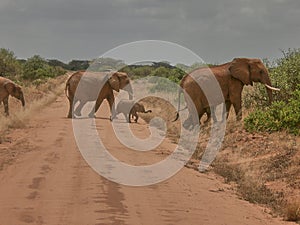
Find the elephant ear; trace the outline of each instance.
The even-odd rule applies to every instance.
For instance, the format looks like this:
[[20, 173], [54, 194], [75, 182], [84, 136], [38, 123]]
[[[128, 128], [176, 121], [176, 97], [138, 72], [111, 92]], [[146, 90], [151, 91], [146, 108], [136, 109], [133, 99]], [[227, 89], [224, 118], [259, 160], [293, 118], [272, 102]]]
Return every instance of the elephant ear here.
[[245, 58], [235, 58], [232, 62], [229, 68], [229, 72], [230, 71], [232, 76], [237, 79], [241, 81], [244, 85], [252, 85], [252, 82], [250, 76], [250, 68], [249, 59]]
[[4, 86], [8, 93], [11, 95], [14, 93], [16, 87], [14, 83], [10, 82], [8, 82], [4, 84]]
[[114, 74], [110, 77], [108, 81], [113, 90], [117, 91], [118, 92], [119, 92], [120, 86], [120, 81], [118, 76], [116, 73]]

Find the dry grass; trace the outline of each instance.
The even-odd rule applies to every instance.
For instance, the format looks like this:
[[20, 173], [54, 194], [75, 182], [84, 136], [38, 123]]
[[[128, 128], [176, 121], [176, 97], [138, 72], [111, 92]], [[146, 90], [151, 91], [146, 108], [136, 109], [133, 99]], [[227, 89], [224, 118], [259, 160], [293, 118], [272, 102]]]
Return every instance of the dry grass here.
[[267, 205], [274, 211], [272, 212], [288, 218], [286, 207], [286, 202], [294, 202], [300, 199], [300, 159], [299, 138], [288, 134], [284, 132], [280, 132], [271, 134], [265, 133], [253, 134], [247, 133], [243, 128], [241, 123], [240, 126], [232, 125], [229, 121], [223, 147], [213, 165], [214, 171], [224, 177], [225, 180], [233, 180], [237, 186], [237, 190], [241, 197], [251, 202]]

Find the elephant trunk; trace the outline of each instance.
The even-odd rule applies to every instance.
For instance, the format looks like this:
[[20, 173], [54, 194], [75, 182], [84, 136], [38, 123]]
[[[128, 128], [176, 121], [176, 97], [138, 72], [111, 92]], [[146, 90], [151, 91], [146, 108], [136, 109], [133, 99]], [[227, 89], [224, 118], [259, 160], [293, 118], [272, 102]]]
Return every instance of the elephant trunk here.
[[268, 75], [266, 79], [264, 82], [263, 82], [266, 88], [266, 89], [268, 96], [269, 100], [269, 104], [271, 104], [273, 100], [273, 95], [272, 90], [274, 90], [276, 89], [272, 87], [270, 78], [269, 77]]
[[22, 104], [23, 107], [25, 107], [25, 100], [23, 96], [22, 96], [20, 100]]
[[133, 100], [133, 90], [131, 84], [127, 84], [129, 85], [125, 85], [127, 86], [123, 89], [128, 92], [129, 98], [129, 100]]

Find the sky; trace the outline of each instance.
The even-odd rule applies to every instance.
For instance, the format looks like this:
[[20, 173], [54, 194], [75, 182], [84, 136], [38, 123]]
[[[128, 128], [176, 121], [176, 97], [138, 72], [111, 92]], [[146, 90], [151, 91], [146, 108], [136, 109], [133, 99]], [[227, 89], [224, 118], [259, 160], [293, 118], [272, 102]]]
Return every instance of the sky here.
[[0, 0], [0, 47], [10, 49], [20, 58], [27, 58], [37, 54], [45, 58], [56, 59], [67, 62], [73, 59], [94, 59], [121, 45], [132, 42], [146, 40], [159, 40], [175, 43], [189, 49], [208, 63], [221, 63], [230, 61], [236, 57], [266, 58], [275, 59], [282, 56], [281, 50], [286, 50], [290, 48], [300, 48], [300, 0], [160, 0]]

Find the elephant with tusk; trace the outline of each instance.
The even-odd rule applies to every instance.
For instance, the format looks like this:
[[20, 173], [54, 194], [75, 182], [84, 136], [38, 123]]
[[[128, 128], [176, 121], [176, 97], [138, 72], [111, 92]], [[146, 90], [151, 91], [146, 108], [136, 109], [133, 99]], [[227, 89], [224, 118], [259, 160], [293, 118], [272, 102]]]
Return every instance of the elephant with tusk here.
[[121, 99], [116, 108], [116, 115], [120, 113], [123, 113], [125, 117], [127, 122], [131, 123], [131, 119], [135, 119], [134, 120], [137, 124], [137, 121], [139, 117], [137, 113], [137, 112], [146, 113], [150, 113], [153, 111], [151, 110], [147, 110], [146, 112], [144, 105], [141, 103], [136, 102], [136, 104], [134, 100], [129, 100]]
[[[253, 85], [253, 82], [259, 82], [265, 85], [270, 104], [273, 100], [273, 96], [272, 91], [279, 91], [279, 89], [272, 87], [268, 71], [260, 59], [242, 58], [235, 58], [230, 62], [212, 67], [208, 68], [199, 68], [184, 76], [180, 83], [181, 88], [185, 91], [185, 98], [188, 103], [187, 95], [189, 96], [192, 102], [187, 105], [191, 113], [191, 104], [194, 104], [197, 111], [198, 117], [196, 118], [189, 118], [185, 121], [184, 126], [186, 128], [198, 122], [204, 113], [207, 113], [209, 119], [212, 114], [214, 120], [216, 120], [216, 116], [214, 114], [214, 110], [217, 105], [224, 103], [223, 118], [226, 113], [226, 118], [232, 104], [233, 105], [236, 115], [237, 120], [241, 120], [242, 116], [242, 92], [244, 85]], [[223, 95], [223, 99], [216, 97], [210, 105], [204, 92], [199, 86], [198, 83], [202, 84], [201, 87], [209, 88], [210, 80], [217, 80]], [[212, 87], [209, 93], [210, 95], [214, 95]], [[178, 112], [174, 121], [178, 119], [179, 115]], [[180, 101], [178, 107], [178, 111], [180, 110]], [[184, 91], [180, 90], [179, 95]]]
[[[92, 101], [96, 101], [94, 107], [89, 113], [89, 117], [94, 117], [95, 112], [96, 113], [104, 99], [108, 101], [112, 115], [111, 120], [115, 114], [113, 106], [114, 104], [114, 97], [113, 90], [119, 92], [120, 89], [127, 91], [129, 95], [129, 99], [133, 99], [133, 92], [128, 75], [122, 72], [112, 72], [108, 73], [102, 72], [94, 72], [78, 71], [70, 76], [66, 83], [65, 92], [67, 97], [69, 101], [69, 112], [67, 117], [71, 119], [74, 115], [81, 116], [81, 111], [83, 107], [87, 102]], [[80, 103], [76, 108], [75, 105], [78, 101]]]
[[2, 101], [4, 106], [5, 112], [5, 113], [8, 117], [9, 113], [8, 100], [10, 95], [15, 98], [21, 101], [23, 108], [25, 105], [25, 101], [23, 93], [22, 88], [16, 84], [12, 81], [6, 78], [2, 77], [0, 77], [0, 104]]

